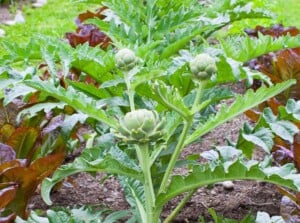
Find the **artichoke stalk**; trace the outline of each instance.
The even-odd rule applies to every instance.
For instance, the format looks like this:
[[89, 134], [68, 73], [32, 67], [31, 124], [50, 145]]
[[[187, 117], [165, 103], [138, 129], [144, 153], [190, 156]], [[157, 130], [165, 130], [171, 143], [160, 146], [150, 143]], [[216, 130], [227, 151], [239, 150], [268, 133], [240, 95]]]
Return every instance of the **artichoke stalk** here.
[[126, 84], [128, 97], [129, 97], [129, 101], [131, 110], [135, 110], [134, 99], [134, 91], [131, 87], [131, 82], [130, 84], [131, 78], [129, 74], [132, 69], [138, 64], [139, 60], [138, 56], [137, 58], [134, 52], [127, 48], [125, 48], [118, 51], [115, 56], [116, 64], [116, 66], [122, 70], [124, 74], [124, 79]]

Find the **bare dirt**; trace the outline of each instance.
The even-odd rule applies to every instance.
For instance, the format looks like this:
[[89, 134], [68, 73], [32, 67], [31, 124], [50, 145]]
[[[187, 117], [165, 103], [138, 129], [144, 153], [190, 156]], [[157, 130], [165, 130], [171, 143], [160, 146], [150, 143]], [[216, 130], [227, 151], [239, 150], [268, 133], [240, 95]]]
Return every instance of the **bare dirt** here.
[[[241, 219], [250, 212], [264, 211], [272, 215], [279, 215], [279, 205], [281, 196], [277, 191], [274, 185], [251, 181], [236, 181], [233, 189], [225, 189], [220, 183], [206, 188], [200, 188], [186, 205], [186, 206], [173, 222], [198, 222], [199, 216], [204, 216], [207, 222], [212, 222], [211, 218], [207, 210], [209, 208], [213, 208], [218, 214], [238, 220]], [[115, 178], [109, 178], [102, 183], [99, 182], [106, 175], [99, 173], [95, 178], [86, 173], [81, 173], [73, 176], [73, 186], [69, 186], [65, 184], [57, 191], [52, 194], [53, 206], [66, 206], [71, 207], [89, 204], [102, 205], [113, 210], [117, 210], [128, 209], [129, 207], [124, 198], [122, 190]], [[219, 128], [203, 137], [202, 142], [189, 147], [184, 150], [182, 156], [193, 153], [199, 153], [210, 148], [215, 145], [224, 145], [227, 138], [235, 141], [239, 129], [248, 118], [242, 115], [234, 120], [225, 124]], [[29, 209], [43, 209], [50, 208], [43, 201], [37, 192], [30, 202]], [[0, 7], [0, 22], [13, 18], [7, 7]], [[166, 217], [170, 211], [174, 209], [180, 198], [174, 198], [165, 208], [162, 217]], [[2, 124], [5, 117], [2, 109], [0, 119]], [[263, 153], [257, 153], [257, 158], [262, 158]], [[13, 108], [7, 113], [14, 113]], [[239, 91], [241, 90], [238, 86], [235, 90]]]

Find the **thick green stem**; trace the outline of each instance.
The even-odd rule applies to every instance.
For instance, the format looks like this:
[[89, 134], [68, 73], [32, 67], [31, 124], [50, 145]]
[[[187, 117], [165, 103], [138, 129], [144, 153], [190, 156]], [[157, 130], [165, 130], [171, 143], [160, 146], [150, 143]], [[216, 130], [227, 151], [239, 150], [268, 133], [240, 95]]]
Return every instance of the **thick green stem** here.
[[180, 202], [167, 218], [165, 219], [163, 223], [168, 223], [172, 222], [172, 221], [182, 209], [185, 205], [190, 199], [197, 190], [198, 189], [195, 189], [189, 192], [188, 193]]
[[189, 117], [177, 107], [174, 105], [170, 103], [169, 102], [164, 95], [160, 90], [160, 89], [157, 85], [155, 88], [156, 92], [160, 97], [164, 105], [169, 108], [169, 109], [174, 111], [176, 112], [186, 120], [188, 120]]
[[155, 223], [159, 220], [158, 219], [154, 219], [154, 215], [153, 211], [155, 206], [155, 195], [152, 181], [151, 172], [151, 168], [149, 151], [149, 147], [148, 143], [144, 143], [146, 144], [140, 144], [136, 146], [137, 158], [138, 156], [140, 166], [143, 172], [144, 178], [144, 188], [145, 194], [146, 216], [147, 222], [144, 223]]
[[[180, 154], [184, 146], [184, 142], [187, 136], [189, 130], [192, 124], [193, 117], [185, 117], [186, 121], [184, 122], [184, 126], [178, 142], [165, 173], [162, 182], [160, 186], [159, 193], [161, 193], [165, 192], [168, 182], [170, 176], [172, 171], [174, 168]], [[192, 107], [192, 111], [196, 109], [197, 105], [198, 105], [203, 93], [203, 89], [204, 89], [207, 82], [208, 81], [201, 81], [198, 83], [198, 87], [195, 99]]]
[[165, 192], [168, 182], [170, 176], [172, 171], [174, 168], [180, 154], [183, 148], [184, 142], [192, 123], [191, 121], [186, 121], [185, 120], [183, 129], [176, 147], [165, 173], [161, 184], [160, 186], [159, 193], [161, 193]]
[[126, 85], [128, 97], [130, 106], [130, 110], [132, 111], [135, 110], [134, 95], [134, 91], [132, 89], [130, 81], [128, 77], [128, 72], [126, 72], [124, 76], [124, 78]]
[[131, 111], [135, 110], [134, 97], [134, 91], [133, 91], [130, 89], [128, 89], [127, 93], [128, 91], [128, 94], [130, 106]]
[[199, 103], [199, 101], [201, 98], [203, 94], [203, 91], [207, 82], [208, 81], [201, 81], [199, 82], [198, 83], [198, 88], [197, 90], [195, 99], [192, 107], [192, 111], [194, 111]]
[[148, 0], [147, 3], [147, 18], [148, 30], [147, 43], [150, 43], [152, 39], [152, 31], [154, 24], [153, 25], [154, 21], [153, 10], [156, 0]]

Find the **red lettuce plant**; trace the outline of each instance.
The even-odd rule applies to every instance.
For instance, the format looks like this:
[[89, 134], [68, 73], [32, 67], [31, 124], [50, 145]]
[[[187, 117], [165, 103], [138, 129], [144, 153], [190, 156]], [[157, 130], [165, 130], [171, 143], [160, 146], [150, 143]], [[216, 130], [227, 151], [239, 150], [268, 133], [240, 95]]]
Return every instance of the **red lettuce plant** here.
[[99, 29], [96, 25], [92, 24], [84, 24], [84, 21], [89, 19], [94, 18], [104, 19], [105, 17], [102, 13], [106, 8], [107, 7], [102, 7], [95, 12], [87, 11], [86, 12], [81, 14], [76, 18], [75, 22], [78, 27], [75, 32], [69, 32], [64, 35], [72, 47], [76, 47], [77, 45], [82, 44], [87, 42], [90, 46], [96, 46], [100, 45], [101, 49], [106, 49], [111, 43], [111, 39]]
[[[249, 110], [245, 114], [253, 120], [258, 121], [258, 116], [265, 107], [270, 107], [275, 114], [281, 113], [283, 116], [288, 116], [288, 112], [286, 111], [282, 113], [281, 106], [286, 104], [289, 111], [299, 109], [299, 103], [291, 103], [290, 99], [300, 100], [300, 92], [299, 88], [300, 84], [300, 48], [294, 48], [290, 49], [284, 49], [263, 55], [248, 62], [248, 66], [263, 73], [268, 76], [273, 83], [279, 83], [291, 79], [296, 79], [296, 84], [280, 94], [272, 98], [258, 106], [258, 110]], [[299, 173], [300, 171], [300, 144], [299, 135], [297, 134], [293, 142], [289, 142], [278, 137], [275, 138], [275, 144], [272, 149], [275, 162], [280, 165], [291, 162], [294, 163]], [[279, 187], [279, 191], [287, 197], [282, 198], [281, 210], [281, 214], [287, 222], [298, 222], [294, 220], [300, 218], [300, 193], [293, 194]], [[258, 26], [253, 30], [249, 29], [245, 30], [248, 35], [255, 38], [259, 37], [260, 34], [272, 36], [274, 38], [278, 38], [285, 35], [296, 36], [300, 34], [300, 30], [295, 27], [288, 27], [286, 28], [279, 24], [280, 25], [275, 25], [269, 28]], [[252, 86], [255, 90], [263, 84], [259, 81], [255, 80]], [[299, 127], [300, 123], [291, 118], [292, 121]]]
[[[27, 206], [30, 199], [34, 194], [38, 186], [42, 181], [45, 178], [49, 176], [61, 165], [64, 158], [64, 152], [59, 152], [35, 159], [31, 162], [31, 158], [26, 159], [26, 156], [30, 157], [33, 153], [34, 136], [34, 129], [24, 129], [18, 129], [13, 133], [11, 138], [8, 140], [8, 144], [14, 144], [14, 148], [6, 144], [0, 143], [1, 162], [0, 163], [0, 223], [12, 222], [16, 216], [20, 216], [22, 218], [27, 218], [28, 214], [27, 210]], [[31, 139], [32, 135], [33, 139]]]
[[[28, 215], [27, 206], [30, 199], [34, 194], [42, 180], [52, 174], [62, 163], [65, 157], [66, 145], [61, 134], [59, 134], [58, 128], [63, 125], [60, 116], [55, 116], [55, 113], [46, 115], [42, 112], [36, 113], [34, 118], [27, 118], [18, 123], [13, 122], [9, 119], [14, 119], [17, 114], [18, 109], [12, 113], [16, 113], [7, 118], [6, 122], [0, 127], [0, 218], [0, 223], [6, 223], [13, 222], [16, 216], [26, 219]], [[13, 99], [12, 104], [23, 106], [19, 111], [21, 116], [27, 114], [28, 107], [33, 106], [37, 101], [38, 95], [33, 93], [26, 103], [22, 103], [20, 99]], [[35, 111], [32, 108], [31, 112]]]

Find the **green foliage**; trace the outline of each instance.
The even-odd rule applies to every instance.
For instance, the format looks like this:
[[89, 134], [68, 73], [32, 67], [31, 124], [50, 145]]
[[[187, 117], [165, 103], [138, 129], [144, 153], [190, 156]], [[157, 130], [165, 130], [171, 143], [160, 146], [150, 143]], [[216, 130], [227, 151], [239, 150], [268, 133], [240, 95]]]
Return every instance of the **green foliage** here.
[[129, 211], [118, 211], [113, 213], [109, 213], [109, 211], [95, 210], [87, 206], [88, 207], [75, 208], [70, 210], [66, 209], [56, 210], [48, 210], [45, 217], [39, 216], [36, 212], [32, 212], [26, 221], [21, 219], [22, 218], [17, 218], [15, 222], [18, 223], [55, 223], [111, 223], [116, 222], [125, 218], [129, 215]]
[[287, 36], [283, 36], [278, 38], [274, 41], [272, 36], [264, 35], [259, 34], [258, 39], [247, 36], [228, 37], [225, 41], [221, 41], [222, 46], [227, 56], [239, 61], [246, 62], [257, 57], [267, 53], [277, 51], [284, 48], [294, 48], [298, 46], [300, 41], [300, 36], [293, 37]]
[[[256, 218], [251, 213], [244, 217], [241, 221], [237, 221], [232, 219], [225, 218], [222, 216], [217, 215], [217, 214], [213, 209], [209, 208], [209, 212], [213, 218], [214, 222], [217, 223], [254, 223], [252, 222], [261, 223], [267, 223], [265, 222], [272, 223], [282, 223], [284, 222], [282, 218], [278, 216], [276, 216], [270, 217], [268, 213], [264, 212], [258, 212]], [[205, 222], [200, 220], [200, 223], [204, 223]]]
[[[276, 85], [272, 88], [272, 87], [267, 90], [261, 87], [258, 91], [254, 92], [250, 90], [246, 92], [243, 96], [237, 97], [236, 101], [230, 106], [226, 106], [222, 107], [218, 113], [213, 117], [212, 117], [204, 123], [200, 123], [196, 131], [188, 137], [185, 144], [190, 144], [199, 137], [203, 136], [203, 135], [222, 124], [230, 120], [240, 114], [246, 111], [252, 107], [260, 104], [260, 101], [265, 99], [270, 98], [276, 95], [284, 89], [290, 86], [296, 82], [292, 81], [290, 83], [286, 82], [282, 84]], [[269, 91], [272, 89], [274, 91]]]

